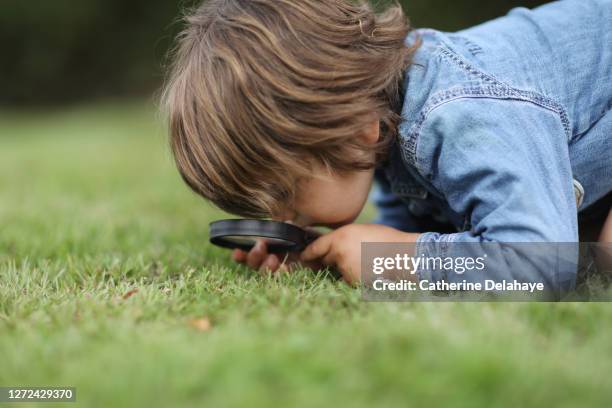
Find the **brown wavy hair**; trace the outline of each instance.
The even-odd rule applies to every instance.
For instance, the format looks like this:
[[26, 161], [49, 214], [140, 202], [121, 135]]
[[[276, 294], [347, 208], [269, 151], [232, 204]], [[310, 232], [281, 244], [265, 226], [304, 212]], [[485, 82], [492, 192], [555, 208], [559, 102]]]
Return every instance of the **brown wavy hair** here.
[[[313, 160], [336, 172], [371, 169], [384, 158], [389, 145], [396, 135], [401, 117], [396, 113], [404, 74], [419, 43], [408, 46], [405, 40], [412, 27], [398, 2], [377, 13], [367, 1], [329, 0], [209, 0], [187, 14], [184, 28], [171, 55], [172, 61], [161, 101], [168, 119], [171, 149], [181, 176], [191, 189], [227, 212], [245, 217], [266, 218], [295, 199], [297, 180], [311, 175]], [[379, 119], [381, 137], [375, 145], [366, 145], [357, 136], [374, 118]], [[363, 156], [355, 153], [368, 149], [376, 152], [376, 161], [364, 161]]]

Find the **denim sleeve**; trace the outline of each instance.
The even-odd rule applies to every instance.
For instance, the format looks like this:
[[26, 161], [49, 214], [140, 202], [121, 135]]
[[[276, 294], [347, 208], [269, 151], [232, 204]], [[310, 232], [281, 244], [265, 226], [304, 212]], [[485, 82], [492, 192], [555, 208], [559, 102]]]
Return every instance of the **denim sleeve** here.
[[373, 222], [377, 224], [382, 224], [406, 232], [418, 232], [419, 228], [414, 217], [409, 211], [406, 204], [396, 195], [392, 192], [389, 184], [379, 168], [375, 173], [375, 183], [370, 195], [370, 199], [377, 209], [377, 214]]
[[[427, 115], [418, 135], [415, 158], [417, 170], [443, 195], [453, 210], [466, 215], [471, 230], [449, 234], [427, 232], [419, 236], [416, 245], [416, 256], [435, 257], [478, 257], [486, 253], [488, 257], [485, 271], [468, 271], [461, 274], [439, 268], [421, 269], [416, 271], [418, 279], [479, 282], [484, 283], [484, 279], [542, 282], [549, 291], [570, 290], [575, 284], [578, 231], [576, 206], [569, 157], [567, 136], [558, 114], [552, 110], [526, 101], [486, 98], [459, 98], [436, 107]], [[541, 245], [520, 245], [520, 243], [549, 243]], [[571, 247], [550, 243], [573, 243]]]

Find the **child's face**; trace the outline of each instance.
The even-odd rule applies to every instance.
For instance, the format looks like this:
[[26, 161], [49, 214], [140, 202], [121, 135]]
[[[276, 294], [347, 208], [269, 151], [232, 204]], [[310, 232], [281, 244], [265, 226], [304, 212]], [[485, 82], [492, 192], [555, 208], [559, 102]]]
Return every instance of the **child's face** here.
[[273, 218], [284, 221], [291, 221], [298, 226], [324, 226], [332, 228], [336, 228], [353, 222], [361, 212], [367, 200], [374, 174], [374, 169], [362, 171], [355, 171], [341, 175], [330, 175], [321, 169], [317, 169], [311, 178], [299, 184], [294, 208], [288, 208]]
[[[284, 221], [291, 221], [298, 226], [323, 226], [335, 228], [351, 223], [357, 218], [366, 203], [374, 177], [374, 169], [359, 171], [354, 171], [343, 174], [328, 174], [322, 165], [314, 165], [312, 177], [299, 183], [295, 204], [290, 208], [283, 209], [281, 213], [274, 215], [273, 219]], [[376, 118], [360, 137], [371, 145], [379, 139], [379, 122]], [[369, 159], [374, 160], [374, 153], [369, 153]]]

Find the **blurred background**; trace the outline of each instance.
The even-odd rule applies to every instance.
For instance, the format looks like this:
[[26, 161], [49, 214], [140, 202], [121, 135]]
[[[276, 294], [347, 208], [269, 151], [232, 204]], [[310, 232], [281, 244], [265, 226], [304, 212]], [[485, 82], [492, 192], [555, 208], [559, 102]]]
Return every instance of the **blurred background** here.
[[[119, 255], [128, 259], [141, 255], [148, 259], [158, 259], [182, 246], [180, 261], [199, 265], [208, 262], [207, 254], [222, 254], [207, 246], [207, 222], [226, 216], [189, 191], [178, 175], [169, 151], [166, 130], [158, 110], [157, 96], [163, 81], [168, 51], [181, 28], [182, 16], [190, 9], [200, 4], [198, 0], [66, 0], [44, 1], [3, 0], [0, 5], [0, 211], [0, 260], [63, 259], [67, 257]], [[479, 1], [475, 0], [400, 0], [413, 27], [430, 27], [445, 31], [454, 31], [503, 15], [516, 6], [535, 7], [543, 1], [517, 0]], [[369, 202], [358, 222], [370, 222], [375, 213]], [[378, 11], [390, 4], [390, 0], [370, 0]]]
[[[44, 1], [0, 0], [0, 386], [75, 386], [82, 406], [100, 407], [237, 406], [344, 406], [348, 397], [363, 397], [365, 408], [380, 400], [386, 405], [490, 407], [493, 400], [497, 406], [610, 406], [610, 333], [602, 323], [612, 319], [607, 303], [553, 305], [521, 303], [363, 303], [358, 292], [325, 278], [303, 274], [278, 281], [262, 279], [229, 261], [229, 252], [208, 244], [208, 222], [226, 217], [187, 189], [177, 173], [167, 146], [167, 135], [157, 110], [155, 96], [162, 82], [167, 51], [179, 29], [181, 11], [198, 3], [192, 0], [64, 0]], [[541, 1], [409, 0], [402, 2], [413, 26], [453, 31], [505, 14], [513, 6], [535, 7]], [[373, 208], [367, 207], [360, 221], [371, 218]], [[380, 8], [388, 2], [375, 1]]]
[[[0, 41], [2, 52], [0, 68], [0, 104], [21, 107], [75, 103], [112, 97], [148, 97], [159, 85], [162, 79], [164, 58], [172, 39], [178, 30], [181, 10], [201, 3], [193, 0], [170, 0], [158, 1], [136, 0], [63, 0], [30, 2], [18, 0], [3, 0], [0, 6]], [[494, 1], [474, 0], [400, 0], [415, 27], [430, 27], [447, 31], [457, 30], [505, 14], [512, 6], [532, 7], [545, 2], [530, 0], [498, 0]], [[371, 1], [377, 7], [383, 7], [389, 1]]]

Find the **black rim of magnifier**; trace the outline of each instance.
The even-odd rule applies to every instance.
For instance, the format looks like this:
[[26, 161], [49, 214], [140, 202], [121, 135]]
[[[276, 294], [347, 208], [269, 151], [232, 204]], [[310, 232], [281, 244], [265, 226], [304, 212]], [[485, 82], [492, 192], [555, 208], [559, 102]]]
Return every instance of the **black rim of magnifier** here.
[[283, 222], [270, 220], [244, 219], [227, 219], [212, 222], [209, 224], [210, 228], [210, 242], [218, 246], [229, 248], [237, 248], [248, 251], [252, 248], [253, 244], [240, 243], [225, 239], [226, 236], [259, 237], [263, 237], [283, 240], [288, 242], [289, 246], [267, 242], [267, 246], [268, 252], [272, 253], [285, 252], [299, 252], [317, 237], [315, 235], [297, 226]]

